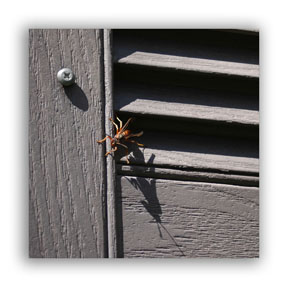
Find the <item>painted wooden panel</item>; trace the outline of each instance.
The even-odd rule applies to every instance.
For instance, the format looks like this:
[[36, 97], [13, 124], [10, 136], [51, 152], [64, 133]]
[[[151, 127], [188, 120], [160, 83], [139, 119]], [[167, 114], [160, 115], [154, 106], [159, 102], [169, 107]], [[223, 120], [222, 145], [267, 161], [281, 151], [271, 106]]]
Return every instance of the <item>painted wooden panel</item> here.
[[258, 187], [242, 187], [233, 185], [169, 180], [141, 177], [118, 176], [117, 180], [119, 201], [118, 200], [119, 226], [123, 232], [119, 247], [120, 255], [130, 258], [137, 257], [226, 257], [230, 258], [253, 257], [258, 257], [259, 247], [259, 218]]
[[252, 64], [240, 63], [236, 63], [224, 61], [186, 57], [182, 57], [169, 55], [164, 55], [153, 53], [139, 52], [137, 51], [132, 54], [122, 58], [118, 60], [118, 64], [134, 65], [138, 65], [151, 67], [158, 68], [166, 68], [175, 70], [192, 71], [198, 72], [222, 74], [232, 76], [239, 76], [257, 78], [259, 77], [259, 69], [258, 65]]
[[156, 167], [151, 165], [147, 166], [129, 165], [117, 164], [117, 174], [121, 175], [136, 176], [153, 178], [164, 179], [171, 179], [175, 180], [203, 182], [218, 183], [230, 184], [242, 186], [252, 186], [259, 187], [259, 177], [256, 175], [242, 175], [236, 174], [207, 171], [175, 169], [171, 168]]
[[[29, 83], [30, 91], [29, 146], [30, 202], [29, 251], [30, 257], [60, 257], [64, 258], [81, 257], [107, 257], [106, 234], [106, 223], [105, 198], [106, 178], [105, 171], [106, 167], [103, 156], [104, 149], [102, 145], [98, 145], [96, 140], [104, 136], [104, 91], [103, 68], [103, 32], [99, 30], [49, 30], [30, 30], [29, 37], [30, 50], [29, 55]], [[76, 75], [76, 84], [64, 89], [55, 77], [61, 67], [70, 67]]]
[[[165, 132], [144, 130], [144, 135], [137, 140], [146, 146], [144, 148], [136, 146], [132, 144], [127, 144], [130, 149], [129, 159], [132, 164], [166, 167], [170, 167], [184, 169], [193, 169], [216, 170], [241, 174], [245, 173], [254, 174], [258, 174], [259, 168], [258, 141], [249, 141], [245, 139], [218, 137], [192, 134], [170, 133]], [[120, 160], [120, 162], [125, 163], [125, 151], [120, 147], [118, 152], [115, 156], [116, 160]]]
[[[139, 57], [133, 57], [145, 53], [146, 55], [151, 54], [155, 64], [158, 66], [167, 65], [172, 68], [176, 63], [172, 59], [177, 61], [186, 58], [190, 64], [195, 58], [200, 65], [202, 60], [206, 60], [219, 61], [225, 65], [233, 65], [236, 69], [229, 70], [233, 73], [245, 76], [245, 73], [237, 73], [237, 63], [240, 63], [239, 67], [249, 67], [244, 64], [252, 65], [252, 74], [248, 72], [247, 76], [258, 76], [257, 67], [253, 65], [259, 65], [259, 36], [256, 32], [248, 34], [241, 31], [194, 29], [129, 29], [125, 30], [121, 29], [114, 30], [115, 48], [114, 56], [115, 62], [128, 61], [136, 61]], [[160, 59], [166, 55], [171, 56], [171, 60], [164, 64]], [[221, 73], [222, 64], [212, 67]], [[179, 67], [185, 67], [185, 61], [181, 61]], [[188, 70], [193, 70], [193, 65], [189, 65]], [[151, 63], [150, 59], [146, 58], [145, 62]], [[159, 58], [153, 58], [157, 54]], [[207, 66], [208, 72], [210, 65]], [[173, 56], [181, 58], [173, 58]]]
[[150, 115], [182, 118], [185, 119], [196, 119], [208, 121], [214, 121], [221, 124], [222, 122], [232, 124], [237, 124], [245, 126], [259, 126], [259, 116], [258, 105], [256, 97], [244, 95], [236, 91], [231, 92], [219, 91], [208, 91], [210, 90], [174, 86], [170, 84], [137, 84], [130, 81], [128, 82], [121, 81], [115, 88], [115, 107], [119, 112], [134, 113], [142, 115]]

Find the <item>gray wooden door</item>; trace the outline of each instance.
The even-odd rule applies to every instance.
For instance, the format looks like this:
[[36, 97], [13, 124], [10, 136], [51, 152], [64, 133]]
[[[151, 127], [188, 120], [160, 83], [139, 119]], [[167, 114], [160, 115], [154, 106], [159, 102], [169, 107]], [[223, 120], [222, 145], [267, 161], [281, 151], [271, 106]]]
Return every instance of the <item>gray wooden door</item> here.
[[[226, 30], [116, 30], [112, 32], [107, 30], [30, 30], [30, 151], [30, 257], [249, 257], [257, 257], [259, 252], [259, 170], [258, 165], [259, 111], [259, 34], [254, 31]], [[108, 134], [113, 135], [113, 126], [109, 119], [114, 117], [114, 111], [124, 122], [130, 117], [135, 117], [130, 129], [145, 132], [138, 142], [145, 144], [144, 149], [128, 143], [130, 164], [126, 164], [125, 149], [119, 148], [114, 156], [104, 157], [106, 145], [95, 142]], [[64, 89], [56, 80], [57, 71], [63, 67], [71, 67], [77, 78], [76, 85]], [[106, 151], [111, 146], [107, 142]]]

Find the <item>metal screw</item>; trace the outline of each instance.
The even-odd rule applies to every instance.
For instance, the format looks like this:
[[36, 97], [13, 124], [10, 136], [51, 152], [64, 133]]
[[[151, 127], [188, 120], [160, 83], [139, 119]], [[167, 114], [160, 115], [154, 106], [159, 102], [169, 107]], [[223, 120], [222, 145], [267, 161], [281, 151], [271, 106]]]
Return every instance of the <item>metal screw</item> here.
[[64, 86], [68, 86], [72, 85], [75, 81], [75, 76], [72, 71], [72, 70], [68, 68], [64, 68], [60, 70], [59, 70], [57, 74], [57, 78], [60, 83]]

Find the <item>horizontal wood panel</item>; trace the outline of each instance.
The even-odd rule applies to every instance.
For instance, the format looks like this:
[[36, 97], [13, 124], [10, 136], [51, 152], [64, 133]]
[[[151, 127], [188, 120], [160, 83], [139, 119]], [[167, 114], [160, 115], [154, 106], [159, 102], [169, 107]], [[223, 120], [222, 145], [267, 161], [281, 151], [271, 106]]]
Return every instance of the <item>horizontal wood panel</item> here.
[[178, 71], [178, 70], [199, 72], [217, 74], [221, 74], [231, 76], [238, 76], [255, 78], [259, 78], [259, 66], [254, 64], [237, 63], [215, 60], [186, 57], [182, 57], [176, 56], [142, 52], [137, 51], [132, 54], [122, 58], [117, 61], [118, 64], [134, 65], [147, 66], [147, 67], [172, 69]]
[[115, 92], [115, 109], [120, 112], [133, 113], [143, 115], [149, 115], [173, 117], [192, 119], [206, 120], [220, 122], [232, 123], [259, 126], [259, 113], [257, 109], [257, 103], [254, 98], [235, 93], [205, 91], [198, 89], [175, 87], [168, 84], [166, 86], [160, 85], [144, 85], [128, 83], [125, 85], [116, 85]]
[[121, 59], [133, 54], [135, 52], [141, 52], [155, 54], [168, 55], [182, 57], [203, 59], [220, 61], [224, 61], [232, 63], [243, 63], [255, 65], [259, 65], [259, 37], [257, 33], [253, 33], [249, 35], [241, 32], [242, 31], [221, 30], [209, 29], [211, 30], [199, 29], [163, 29], [159, 30], [155, 29], [125, 29], [116, 29], [114, 32], [114, 61], [117, 62]]
[[[145, 164], [185, 169], [199, 169], [225, 171], [223, 172], [258, 174], [259, 170], [258, 147], [258, 141], [251, 141], [236, 139], [188, 134], [186, 135], [174, 133], [169, 133], [145, 131], [144, 134], [138, 141], [145, 145], [145, 148], [138, 148], [136, 145], [128, 143], [130, 154], [129, 159], [132, 164]], [[124, 149], [120, 148], [115, 154], [116, 160], [124, 163], [126, 162]]]
[[[134, 164], [143, 164], [148, 163], [151, 158], [155, 157], [154, 164], [160, 166], [179, 168], [192, 168], [213, 170], [217, 170], [225, 172], [246, 173], [258, 173], [259, 169], [258, 170], [259, 161], [258, 159], [241, 157], [226, 156], [220, 155], [206, 154], [202, 154], [190, 152], [170, 151], [171, 150], [156, 149], [146, 148], [141, 155], [137, 151], [137, 156], [134, 151], [129, 157], [130, 162]], [[124, 163], [126, 162], [126, 158], [123, 156], [120, 161]]]
[[248, 186], [259, 186], [259, 177], [250, 175], [241, 175], [225, 173], [208, 172], [193, 170], [184, 170], [164, 168], [152, 166], [145, 166], [129, 165], [117, 164], [117, 175], [123, 175], [134, 176], [167, 179], [193, 181], [205, 182], [220, 183], [231, 184], [235, 185]]
[[239, 34], [245, 34], [250, 35], [256, 37], [260, 36], [259, 35], [259, 29], [255, 28], [248, 28], [244, 29], [245, 28], [241, 29], [228, 29], [223, 30], [223, 29], [219, 31], [236, 34], [238, 33]]
[[180, 104], [168, 102], [165, 103], [158, 101], [141, 99], [137, 99], [129, 104], [119, 108], [118, 111], [131, 113], [135, 114], [136, 113], [143, 115], [168, 116], [181, 118], [211, 120], [228, 123], [234, 123], [246, 125], [259, 125], [259, 113], [256, 111], [245, 111], [236, 109], [226, 108], [211, 107], [195, 105], [184, 104]]
[[[165, 74], [159, 73], [157, 80], [153, 77], [157, 74], [153, 74], [149, 77], [145, 72], [142, 76], [145, 77], [145, 81], [142, 82], [131, 77], [131, 78], [122, 79], [115, 82], [115, 97], [121, 99], [124, 104], [129, 103], [137, 98], [165, 102], [192, 104], [201, 106], [231, 108], [243, 110], [259, 110], [258, 95], [258, 89], [252, 94], [250, 88], [250, 93], [248, 92], [238, 91], [238, 86], [231, 91], [224, 89], [229, 85], [229, 81], [222, 82], [222, 87], [215, 88], [208, 86], [207, 88], [206, 78], [197, 78], [197, 83], [202, 82], [202, 86], [195, 86], [196, 82], [189, 87], [179, 84], [171, 82], [169, 78], [163, 84]], [[133, 69], [129, 72], [133, 74], [138, 72]], [[195, 79], [192, 77], [191, 82]], [[142, 77], [140, 73], [138, 77]], [[162, 82], [160, 77], [162, 74]], [[126, 95], [128, 99], [124, 99]], [[218, 83], [221, 81], [218, 78]], [[153, 78], [154, 78], [154, 82], [152, 82]]]
[[123, 229], [123, 238], [119, 247], [122, 254], [126, 257], [258, 257], [259, 248], [258, 219], [259, 215], [258, 204], [258, 187], [241, 187], [219, 184], [200, 183], [124, 176], [117, 176], [118, 199], [119, 227]]

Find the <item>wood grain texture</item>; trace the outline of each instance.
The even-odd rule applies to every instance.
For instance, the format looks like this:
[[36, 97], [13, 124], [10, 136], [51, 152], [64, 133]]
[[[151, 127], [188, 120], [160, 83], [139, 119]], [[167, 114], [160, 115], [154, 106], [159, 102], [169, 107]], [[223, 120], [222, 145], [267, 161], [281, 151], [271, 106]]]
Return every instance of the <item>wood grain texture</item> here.
[[119, 64], [133, 65], [137, 65], [163, 69], [165, 68], [175, 70], [196, 72], [216, 74], [221, 74], [231, 76], [237, 76], [255, 78], [259, 78], [259, 66], [255, 64], [238, 63], [216, 60], [206, 59], [187, 57], [182, 57], [170, 55], [166, 55], [151, 53], [137, 51], [132, 54], [125, 57], [120, 58], [117, 62]]
[[122, 216], [123, 236], [122, 240], [123, 256], [128, 258], [139, 257], [204, 257], [251, 258], [259, 256], [259, 233], [258, 187], [242, 187], [223, 184], [200, 183], [180, 181], [122, 176], [118, 176], [117, 181], [119, 197], [118, 211]]
[[[29, 128], [30, 217], [29, 248], [30, 257], [43, 257], [72, 258], [107, 257], [106, 234], [106, 222], [105, 199], [106, 178], [105, 171], [106, 167], [103, 157], [103, 145], [97, 145], [96, 140], [104, 136], [103, 36], [101, 30], [30, 30], [29, 37], [30, 50], [29, 57], [29, 76], [30, 96], [29, 105], [30, 109]], [[63, 88], [56, 78], [57, 71], [63, 67], [70, 67], [76, 75], [76, 84], [70, 87]]]

